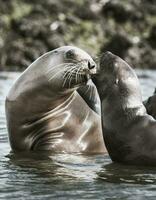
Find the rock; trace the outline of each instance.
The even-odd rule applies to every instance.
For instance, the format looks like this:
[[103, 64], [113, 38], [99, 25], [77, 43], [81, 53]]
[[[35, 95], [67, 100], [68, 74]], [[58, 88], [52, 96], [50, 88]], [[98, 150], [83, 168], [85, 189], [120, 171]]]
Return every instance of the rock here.
[[[20, 20], [12, 20], [11, 23], [11, 27], [15, 30], [16, 30], [17, 33], [23, 37], [39, 38], [43, 36], [42, 35], [46, 32], [46, 26], [50, 24], [50, 20], [42, 19], [41, 17], [41, 20], [37, 19], [37, 20], [30, 17], [26, 18], [24, 18]], [[40, 24], [41, 22], [43, 25]], [[39, 22], [40, 20], [40, 23]]]
[[151, 47], [156, 49], [156, 25], [154, 25], [153, 27], [152, 25], [149, 35], [148, 40], [151, 46]]
[[80, 19], [85, 20], [95, 20], [99, 19], [98, 12], [97, 14], [96, 10], [93, 10], [96, 8], [92, 8], [92, 6], [90, 2], [86, 1], [87, 2], [84, 2], [83, 6], [82, 6], [75, 10], [75, 15], [79, 17]]
[[128, 3], [126, 3], [126, 4], [121, 1], [117, 0], [114, 1], [109, 1], [106, 3], [104, 5], [101, 11], [102, 15], [105, 17], [110, 17], [114, 18], [116, 22], [120, 23], [124, 23], [130, 20], [133, 21], [140, 20], [143, 16], [141, 11], [135, 9], [135, 5]]
[[124, 58], [127, 51], [132, 45], [132, 43], [128, 38], [128, 37], [121, 34], [116, 34], [108, 41], [110, 42], [108, 42], [101, 48], [101, 52], [106, 51], [110, 51], [115, 54], [116, 54], [121, 57]]

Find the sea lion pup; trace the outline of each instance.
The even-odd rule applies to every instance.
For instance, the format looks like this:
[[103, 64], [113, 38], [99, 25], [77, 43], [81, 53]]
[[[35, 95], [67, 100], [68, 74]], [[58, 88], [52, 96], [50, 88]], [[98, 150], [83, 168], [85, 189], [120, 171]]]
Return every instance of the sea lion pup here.
[[105, 52], [101, 57], [100, 62], [100, 66], [97, 75], [93, 79], [98, 91], [100, 97], [101, 103], [102, 126], [104, 139], [106, 147], [110, 156], [113, 161], [126, 164], [137, 165], [145, 165], [156, 166], [156, 122], [152, 116], [148, 115], [144, 106], [142, 102], [142, 98], [141, 91], [138, 79], [135, 73], [131, 67], [123, 60], [117, 56], [109, 52]]
[[[96, 112], [96, 106], [92, 105], [97, 103], [95, 94], [94, 100], [88, 96], [88, 91], [95, 92], [95, 87], [90, 79], [90, 74], [96, 73], [96, 67], [95, 63], [89, 55], [84, 51], [78, 48], [70, 46], [64, 46], [47, 53], [39, 58], [28, 67], [15, 83], [11, 89], [6, 99], [6, 117], [10, 143], [13, 151], [30, 151], [47, 150], [52, 152], [93, 153], [101, 153], [106, 152], [102, 137], [102, 133], [100, 120], [100, 116]], [[80, 96], [77, 90], [79, 87], [81, 96]]]
[[147, 113], [154, 117], [156, 120], [156, 90], [155, 88], [154, 94], [150, 97], [147, 99], [148, 100], [144, 102], [145, 108], [146, 106]]

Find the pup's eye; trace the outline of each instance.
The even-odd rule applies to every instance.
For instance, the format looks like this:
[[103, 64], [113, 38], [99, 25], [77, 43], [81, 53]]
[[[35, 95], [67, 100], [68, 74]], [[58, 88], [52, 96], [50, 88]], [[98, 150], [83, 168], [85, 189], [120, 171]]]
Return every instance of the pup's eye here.
[[74, 59], [75, 55], [75, 51], [71, 49], [72, 50], [67, 51], [66, 54], [66, 58], [70, 59]]

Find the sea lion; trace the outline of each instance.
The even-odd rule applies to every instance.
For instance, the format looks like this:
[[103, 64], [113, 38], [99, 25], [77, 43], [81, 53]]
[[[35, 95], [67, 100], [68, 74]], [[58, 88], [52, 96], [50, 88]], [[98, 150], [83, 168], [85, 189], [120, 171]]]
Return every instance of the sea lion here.
[[95, 98], [89, 97], [90, 92], [95, 93], [96, 89], [90, 78], [90, 74], [96, 73], [96, 64], [86, 52], [78, 48], [70, 46], [64, 46], [44, 54], [31, 64], [22, 74], [12, 87], [6, 99], [6, 114], [10, 145], [13, 151], [30, 151], [47, 150], [52, 152], [85, 153], [101, 153], [106, 152], [102, 137], [102, 134], [100, 118], [96, 104], [99, 104], [95, 94]]
[[156, 120], [151, 116], [147, 114], [145, 107], [142, 102], [141, 88], [140, 87], [139, 81], [133, 69], [123, 60], [119, 57], [109, 52], [105, 52], [100, 59], [100, 64], [98, 72], [94, 78], [93, 76], [93, 81], [97, 88], [100, 97], [101, 105], [102, 125], [103, 133], [105, 144], [112, 161], [121, 163], [125, 164], [136, 165], [145, 165], [156, 166]]

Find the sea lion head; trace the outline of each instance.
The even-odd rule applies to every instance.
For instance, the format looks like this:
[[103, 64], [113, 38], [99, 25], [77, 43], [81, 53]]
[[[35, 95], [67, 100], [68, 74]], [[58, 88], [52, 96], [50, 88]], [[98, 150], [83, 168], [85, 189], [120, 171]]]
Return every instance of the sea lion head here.
[[117, 102], [121, 102], [125, 101], [127, 105], [132, 99], [134, 104], [138, 101], [142, 101], [141, 91], [138, 79], [134, 71], [124, 60], [110, 52], [106, 52], [105, 54], [104, 52], [100, 58], [97, 73], [93, 78], [93, 81], [95, 84], [98, 90], [99, 94], [102, 98], [110, 98], [115, 101]]
[[95, 63], [89, 54], [79, 48], [71, 46], [63, 46], [53, 51], [53, 64], [50, 69], [47, 73], [49, 81], [53, 83], [55, 85], [59, 82], [59, 86], [63, 89], [74, 89], [86, 84], [90, 78], [91, 74], [95, 74], [96, 72], [96, 68], [97, 68]]

